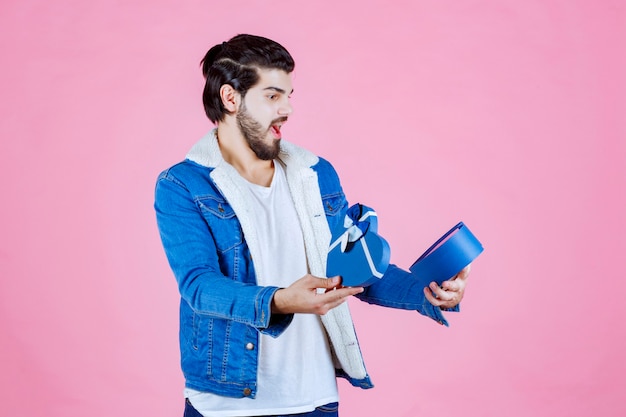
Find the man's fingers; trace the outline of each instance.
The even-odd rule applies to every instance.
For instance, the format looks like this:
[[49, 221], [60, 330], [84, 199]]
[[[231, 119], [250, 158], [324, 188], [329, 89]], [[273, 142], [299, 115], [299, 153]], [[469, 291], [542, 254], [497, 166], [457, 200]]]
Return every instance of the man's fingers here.
[[424, 291], [425, 296], [427, 299], [433, 306], [438, 307], [442, 304], [442, 301], [434, 296], [434, 294], [431, 288], [429, 287], [424, 287], [423, 291]]
[[447, 291], [459, 291], [463, 289], [464, 287], [464, 282], [460, 282], [463, 280], [451, 279], [453, 280], [444, 281], [442, 284], [443, 289]]
[[363, 287], [342, 287], [336, 288], [329, 291], [322, 295], [327, 297], [328, 300], [333, 300], [344, 299], [348, 297], [359, 293], [363, 291]]
[[471, 267], [471, 264], [467, 266], [456, 275], [450, 279], [442, 283], [442, 287], [446, 290], [455, 291], [461, 291], [465, 288], [466, 280], [469, 275]]
[[468, 277], [471, 270], [471, 264], [468, 265], [456, 275], [454, 279], [458, 278], [463, 280], [467, 278]]
[[440, 287], [436, 282], [431, 282], [428, 287], [424, 287], [424, 294], [427, 299], [433, 306], [447, 308], [453, 307], [459, 304], [462, 300], [466, 284], [466, 280], [469, 274], [471, 267], [471, 263], [449, 280], [443, 282]]
[[[447, 291], [447, 289], [443, 289], [435, 282], [431, 282], [429, 286], [429, 288], [434, 295], [436, 295], [437, 299], [442, 302], [451, 301], [454, 297], [453, 291]], [[446, 284], [445, 282], [442, 284]]]
[[364, 291], [364, 287], [343, 287], [332, 292], [334, 293], [338, 293], [344, 298], [346, 298], [350, 296], [358, 294]]
[[319, 288], [332, 289], [339, 287], [341, 282], [341, 277], [339, 276], [335, 276], [333, 277], [325, 278], [321, 278], [315, 277], [314, 280], [314, 284], [315, 288]]
[[322, 303], [321, 308], [318, 314], [324, 314], [333, 308], [336, 307], [346, 301], [348, 297], [361, 293], [364, 289], [361, 287], [349, 287], [345, 288], [341, 288], [330, 291], [323, 294], [317, 295], [324, 298]]
[[298, 280], [288, 287], [280, 289], [275, 293], [272, 302], [272, 312], [287, 314], [294, 313], [304, 313], [325, 314], [329, 310], [344, 302], [347, 297], [360, 293], [364, 290], [362, 287], [341, 287], [341, 278], [338, 276], [330, 278], [321, 278], [308, 274]]
[[325, 299], [331, 301], [340, 300], [348, 298], [350, 296], [355, 295], [360, 293], [364, 290], [363, 287], [343, 287], [341, 288], [337, 288], [331, 291], [327, 291], [326, 293], [320, 295], [327, 298]]

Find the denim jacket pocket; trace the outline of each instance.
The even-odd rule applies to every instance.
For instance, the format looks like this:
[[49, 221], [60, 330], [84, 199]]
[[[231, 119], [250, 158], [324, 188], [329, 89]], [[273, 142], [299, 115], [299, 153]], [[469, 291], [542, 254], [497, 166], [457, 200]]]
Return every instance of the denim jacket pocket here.
[[345, 196], [341, 193], [334, 193], [336, 194], [322, 196], [322, 202], [324, 207], [325, 215], [328, 217], [338, 216], [341, 212], [343, 207], [346, 203]]
[[347, 203], [346, 199], [343, 193], [339, 192], [339, 193], [330, 194], [322, 196], [322, 203], [324, 208], [325, 216], [331, 231], [335, 230], [339, 223], [343, 221], [343, 216], [340, 214], [345, 213], [346, 209]]
[[204, 218], [207, 223], [215, 241], [218, 251], [222, 253], [230, 250], [243, 243], [243, 235], [241, 226], [231, 205], [223, 198], [213, 195], [205, 196], [196, 197], [196, 203], [199, 207]]

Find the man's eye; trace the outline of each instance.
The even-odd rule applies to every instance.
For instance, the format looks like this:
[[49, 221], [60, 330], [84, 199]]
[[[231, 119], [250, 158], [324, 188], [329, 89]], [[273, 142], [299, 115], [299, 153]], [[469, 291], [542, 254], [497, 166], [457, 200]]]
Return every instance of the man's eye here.
[[268, 98], [271, 100], [276, 100], [278, 96], [275, 94], [271, 94], [273, 95], [269, 95]]

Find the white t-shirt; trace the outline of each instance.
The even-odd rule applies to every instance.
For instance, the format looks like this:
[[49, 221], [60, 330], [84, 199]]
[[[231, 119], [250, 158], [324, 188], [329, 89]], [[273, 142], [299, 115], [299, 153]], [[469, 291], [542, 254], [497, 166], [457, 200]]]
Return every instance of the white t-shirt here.
[[[318, 406], [339, 400], [334, 367], [326, 334], [319, 316], [312, 314], [296, 314], [287, 329], [277, 339], [261, 333], [258, 372], [258, 391], [255, 399], [225, 397], [186, 388], [185, 395], [197, 410], [206, 417], [228, 417], [273, 414], [293, 414], [311, 411]], [[258, 236], [264, 241], [260, 258], [254, 260], [256, 270], [264, 271], [264, 276], [257, 276], [258, 285], [287, 287], [308, 272], [303, 238], [298, 218], [290, 194], [283, 167], [280, 162], [274, 161], [275, 171], [270, 188], [248, 183]]]

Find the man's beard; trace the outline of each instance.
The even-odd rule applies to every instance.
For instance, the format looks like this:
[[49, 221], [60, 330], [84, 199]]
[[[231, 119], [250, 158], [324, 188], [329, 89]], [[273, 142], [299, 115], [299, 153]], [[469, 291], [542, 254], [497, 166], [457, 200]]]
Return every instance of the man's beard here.
[[[272, 141], [269, 145], [265, 141], [270, 128], [264, 130], [261, 124], [248, 114], [245, 104], [242, 103], [239, 111], [236, 116], [237, 123], [245, 139], [250, 147], [259, 159], [264, 160], [273, 160], [279, 155], [280, 149], [280, 139]], [[280, 121], [287, 118], [283, 118], [273, 121], [272, 123]]]

